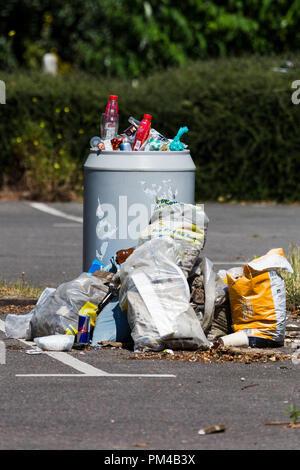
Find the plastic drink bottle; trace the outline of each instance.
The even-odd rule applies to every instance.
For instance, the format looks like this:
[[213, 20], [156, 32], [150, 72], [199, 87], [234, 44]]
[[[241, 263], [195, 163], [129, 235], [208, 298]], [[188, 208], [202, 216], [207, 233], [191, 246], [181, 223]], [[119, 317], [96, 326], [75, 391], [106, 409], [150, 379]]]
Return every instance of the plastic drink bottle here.
[[133, 147], [133, 151], [138, 151], [147, 139], [149, 135], [151, 127], [151, 122], [152, 116], [148, 114], [144, 114], [144, 116], [141, 122], [140, 123], [136, 133], [135, 140]]
[[104, 116], [101, 118], [103, 119], [102, 126], [102, 139], [112, 139], [117, 137], [118, 131], [118, 120], [119, 122], [118, 113], [118, 95], [110, 95], [109, 100], [107, 104]]
[[[137, 120], [133, 117], [131, 117], [127, 120], [130, 122], [131, 126], [127, 129], [126, 129], [125, 133], [130, 136], [131, 135], [130, 130], [131, 132], [131, 129], [133, 134], [137, 129], [140, 123], [141, 122]], [[150, 131], [150, 137], [157, 139], [163, 142], [168, 143], [169, 141], [169, 139], [164, 136], [153, 128], [151, 128]], [[135, 130], [133, 129], [136, 128]]]

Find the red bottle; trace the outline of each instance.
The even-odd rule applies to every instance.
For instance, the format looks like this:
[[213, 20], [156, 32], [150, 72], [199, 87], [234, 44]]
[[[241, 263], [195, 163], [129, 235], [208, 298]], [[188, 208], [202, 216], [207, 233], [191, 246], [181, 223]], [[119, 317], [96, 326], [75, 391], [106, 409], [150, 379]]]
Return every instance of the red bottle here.
[[116, 95], [110, 95], [109, 98], [109, 100], [106, 107], [105, 114], [106, 118], [113, 116], [113, 117], [118, 116], [118, 96]]
[[144, 114], [144, 116], [137, 130], [135, 140], [133, 147], [133, 151], [138, 151], [147, 139], [149, 135], [151, 127], [151, 122], [152, 116], [148, 114]]
[[118, 129], [118, 96], [114, 95], [110, 95], [109, 100], [107, 104], [101, 128], [101, 135], [103, 139], [112, 139], [117, 137]]

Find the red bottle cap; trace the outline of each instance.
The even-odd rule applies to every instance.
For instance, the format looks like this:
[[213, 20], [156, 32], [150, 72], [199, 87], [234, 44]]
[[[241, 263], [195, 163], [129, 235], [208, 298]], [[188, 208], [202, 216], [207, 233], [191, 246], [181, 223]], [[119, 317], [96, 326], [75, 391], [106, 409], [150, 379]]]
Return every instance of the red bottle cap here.
[[116, 95], [110, 95], [109, 98], [111, 100], [117, 100], [118, 98], [118, 96]]
[[144, 119], [152, 120], [150, 119], [152, 119], [152, 115], [148, 114], [144, 114]]

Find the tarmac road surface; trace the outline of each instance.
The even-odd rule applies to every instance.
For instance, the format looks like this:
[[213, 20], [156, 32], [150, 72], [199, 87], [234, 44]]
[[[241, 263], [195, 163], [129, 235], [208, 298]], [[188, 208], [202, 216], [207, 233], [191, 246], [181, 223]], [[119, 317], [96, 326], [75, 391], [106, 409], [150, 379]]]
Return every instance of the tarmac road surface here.
[[[82, 203], [59, 203], [42, 205], [28, 202], [0, 202], [0, 279], [16, 280], [21, 278], [24, 271], [25, 282], [44, 287], [56, 287], [61, 283], [77, 277], [82, 271]], [[290, 244], [300, 244], [300, 205], [248, 204], [219, 204], [209, 203], [204, 206], [209, 219], [207, 239], [203, 254], [213, 261], [216, 270], [242, 264], [256, 255], [264, 255], [269, 249], [281, 247], [286, 254]]]
[[[83, 367], [73, 366], [45, 354], [29, 355], [24, 352], [28, 347], [18, 341], [6, 338], [0, 330], [0, 338], [6, 345], [6, 364], [0, 364], [1, 417], [0, 422], [0, 449], [16, 449], [131, 450], [213, 450], [264, 450], [268, 449], [295, 450], [300, 448], [300, 429], [290, 429], [277, 425], [265, 425], [270, 422], [280, 421], [287, 422], [290, 418], [285, 411], [292, 403], [300, 409], [300, 365], [291, 361], [243, 364], [233, 363], [203, 363], [177, 362], [170, 360], [126, 360], [126, 350], [102, 350], [81, 352], [59, 353], [78, 361]], [[226, 424], [226, 432], [207, 435], [198, 435], [199, 430], [217, 424]], [[94, 370], [100, 370], [99, 376]], [[85, 366], [88, 372], [83, 372]]]

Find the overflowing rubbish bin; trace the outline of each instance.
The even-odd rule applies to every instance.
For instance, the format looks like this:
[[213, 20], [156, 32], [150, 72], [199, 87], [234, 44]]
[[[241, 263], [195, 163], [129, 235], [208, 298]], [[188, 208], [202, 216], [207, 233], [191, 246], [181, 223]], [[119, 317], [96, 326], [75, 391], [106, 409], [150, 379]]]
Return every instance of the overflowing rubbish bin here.
[[107, 266], [117, 250], [130, 248], [136, 245], [140, 233], [149, 223], [157, 199], [179, 200], [186, 203], [194, 204], [195, 182], [195, 166], [187, 146], [179, 140], [189, 130], [186, 126], [180, 128], [174, 139], [169, 139], [161, 134], [152, 127], [152, 116], [146, 113], [141, 121], [129, 116], [129, 127], [119, 134], [118, 96], [110, 95], [105, 111], [101, 117], [101, 137], [95, 136], [90, 140], [90, 152], [84, 166], [83, 249], [83, 270], [87, 271], [95, 258]]
[[165, 348], [198, 350], [210, 348], [217, 341], [228, 346], [271, 347], [284, 345], [286, 311], [285, 286], [279, 270], [293, 271], [282, 250], [275, 249], [241, 267], [215, 272], [213, 263], [203, 255], [209, 221], [202, 204], [195, 204], [194, 195], [196, 169], [189, 150], [180, 140], [189, 128], [181, 126], [174, 139], [168, 139], [152, 128], [152, 116], [146, 113], [141, 121], [129, 117], [130, 125], [122, 134], [118, 133], [119, 122], [117, 96], [112, 94], [101, 119], [101, 138], [95, 135], [90, 142], [91, 151], [84, 166], [83, 270], [76, 278], [57, 287], [45, 289], [33, 310], [26, 315], [8, 315], [6, 319], [6, 336], [14, 338], [33, 339], [41, 349], [68, 350], [74, 347], [91, 345], [95, 347], [102, 342], [109, 341], [133, 342], [135, 351], [160, 351]]

